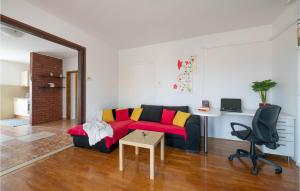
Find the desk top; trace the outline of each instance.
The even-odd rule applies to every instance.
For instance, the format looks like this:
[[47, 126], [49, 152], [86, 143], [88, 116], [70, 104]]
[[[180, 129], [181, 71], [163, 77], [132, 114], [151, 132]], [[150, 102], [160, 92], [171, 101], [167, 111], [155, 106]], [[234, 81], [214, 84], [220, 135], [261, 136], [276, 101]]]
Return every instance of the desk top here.
[[[193, 114], [202, 116], [213, 117], [218, 117], [222, 115], [242, 116], [254, 117], [256, 110], [250, 110], [244, 109], [243, 112], [232, 112], [220, 111], [220, 109], [216, 108], [211, 108], [211, 110], [206, 112], [205, 111], [201, 111], [195, 110], [193, 113]], [[288, 118], [295, 119], [295, 116], [291, 115], [281, 112], [279, 117], [284, 118]]]
[[202, 116], [213, 117], [217, 117], [222, 115], [222, 111], [221, 113], [220, 109], [211, 108], [210, 111], [203, 111], [195, 110], [193, 113], [193, 114]]

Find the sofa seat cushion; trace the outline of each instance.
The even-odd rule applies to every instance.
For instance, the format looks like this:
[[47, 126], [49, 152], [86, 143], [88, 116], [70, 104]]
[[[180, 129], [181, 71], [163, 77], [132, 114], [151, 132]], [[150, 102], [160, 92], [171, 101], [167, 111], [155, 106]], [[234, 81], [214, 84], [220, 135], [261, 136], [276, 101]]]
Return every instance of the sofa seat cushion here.
[[180, 127], [172, 125], [167, 125], [154, 122], [142, 121], [137, 121], [139, 122], [130, 123], [128, 127], [130, 129], [136, 129], [153, 131], [162, 132], [166, 133], [179, 135], [183, 136], [186, 141], [187, 137], [187, 134], [185, 128]]
[[[134, 122], [130, 120], [125, 120], [127, 121], [114, 121], [109, 123], [111, 126], [113, 130], [113, 137], [106, 137], [104, 138], [105, 140], [106, 147], [109, 148], [120, 139], [126, 135], [127, 135], [128, 129], [128, 125]], [[76, 125], [68, 130], [68, 134], [75, 136], [88, 136], [86, 132], [84, 131], [83, 126], [84, 125]]]

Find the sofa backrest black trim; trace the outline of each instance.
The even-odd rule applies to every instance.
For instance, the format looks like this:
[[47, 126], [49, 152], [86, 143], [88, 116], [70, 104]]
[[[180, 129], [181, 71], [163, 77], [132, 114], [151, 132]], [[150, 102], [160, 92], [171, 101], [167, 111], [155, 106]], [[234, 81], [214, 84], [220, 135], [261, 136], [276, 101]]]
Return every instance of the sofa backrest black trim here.
[[189, 107], [187, 106], [169, 106], [153, 105], [149, 105], [143, 104], [142, 103], [141, 108], [143, 108], [143, 111], [141, 115], [140, 120], [143, 121], [159, 122], [161, 121], [161, 117], [162, 115], [163, 109], [175, 110], [176, 111], [189, 112]]
[[[149, 105], [143, 104], [142, 103], [141, 108], [143, 108], [143, 111], [139, 120], [144, 121], [156, 122], [160, 122], [163, 110], [164, 109], [179, 111], [185, 112], [189, 112], [189, 107], [187, 106], [169, 106], [153, 105]], [[112, 110], [114, 118], [115, 120], [116, 118], [116, 109], [114, 109]], [[130, 117], [133, 111], [133, 108], [128, 108], [129, 110], [129, 115]]]
[[189, 110], [189, 106], [163, 106], [163, 109], [174, 110], [178, 111], [187, 112], [188, 114]]
[[140, 120], [143, 121], [160, 122], [161, 120], [162, 113], [163, 109], [163, 106], [155, 105], [147, 105], [143, 104], [142, 103], [141, 108], [143, 108], [143, 111], [140, 117]]

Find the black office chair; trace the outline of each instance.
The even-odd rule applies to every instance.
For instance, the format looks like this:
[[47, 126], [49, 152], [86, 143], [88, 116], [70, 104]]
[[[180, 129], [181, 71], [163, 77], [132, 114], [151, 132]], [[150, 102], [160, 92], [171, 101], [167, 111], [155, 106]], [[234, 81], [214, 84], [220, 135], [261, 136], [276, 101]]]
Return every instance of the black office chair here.
[[[257, 175], [258, 171], [257, 160], [262, 161], [266, 163], [275, 167], [275, 174], [282, 174], [282, 168], [275, 163], [271, 161], [266, 159], [266, 155], [262, 153], [260, 154], [256, 153], [256, 145], [264, 145], [271, 149], [275, 149], [280, 146], [277, 143], [279, 139], [276, 128], [278, 117], [281, 110], [281, 107], [275, 105], [271, 105], [265, 107], [259, 108], [256, 112], [252, 122], [252, 129], [245, 125], [233, 122], [231, 123], [231, 127], [233, 131], [231, 133], [232, 135], [237, 137], [240, 139], [249, 141], [251, 144], [250, 148], [250, 152], [241, 149], [237, 149], [236, 153], [229, 156], [228, 160], [232, 161], [234, 158], [249, 157], [253, 163], [252, 174]], [[237, 131], [234, 126], [239, 126], [244, 128], [247, 130], [241, 130]]]

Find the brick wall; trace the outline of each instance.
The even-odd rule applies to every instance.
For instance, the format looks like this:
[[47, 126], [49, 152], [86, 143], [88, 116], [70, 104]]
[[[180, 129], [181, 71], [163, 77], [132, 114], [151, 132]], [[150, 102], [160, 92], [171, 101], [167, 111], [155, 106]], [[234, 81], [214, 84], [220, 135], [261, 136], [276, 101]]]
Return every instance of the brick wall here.
[[33, 125], [35, 124], [53, 121], [60, 120], [62, 119], [62, 88], [46, 88], [49, 82], [54, 82], [56, 87], [62, 87], [62, 78], [50, 77], [50, 71], [57, 77], [62, 73], [62, 61], [63, 60], [35, 53], [31, 53], [31, 65], [30, 63], [31, 71], [31, 77], [32, 81], [31, 92], [32, 97], [31, 122]]

